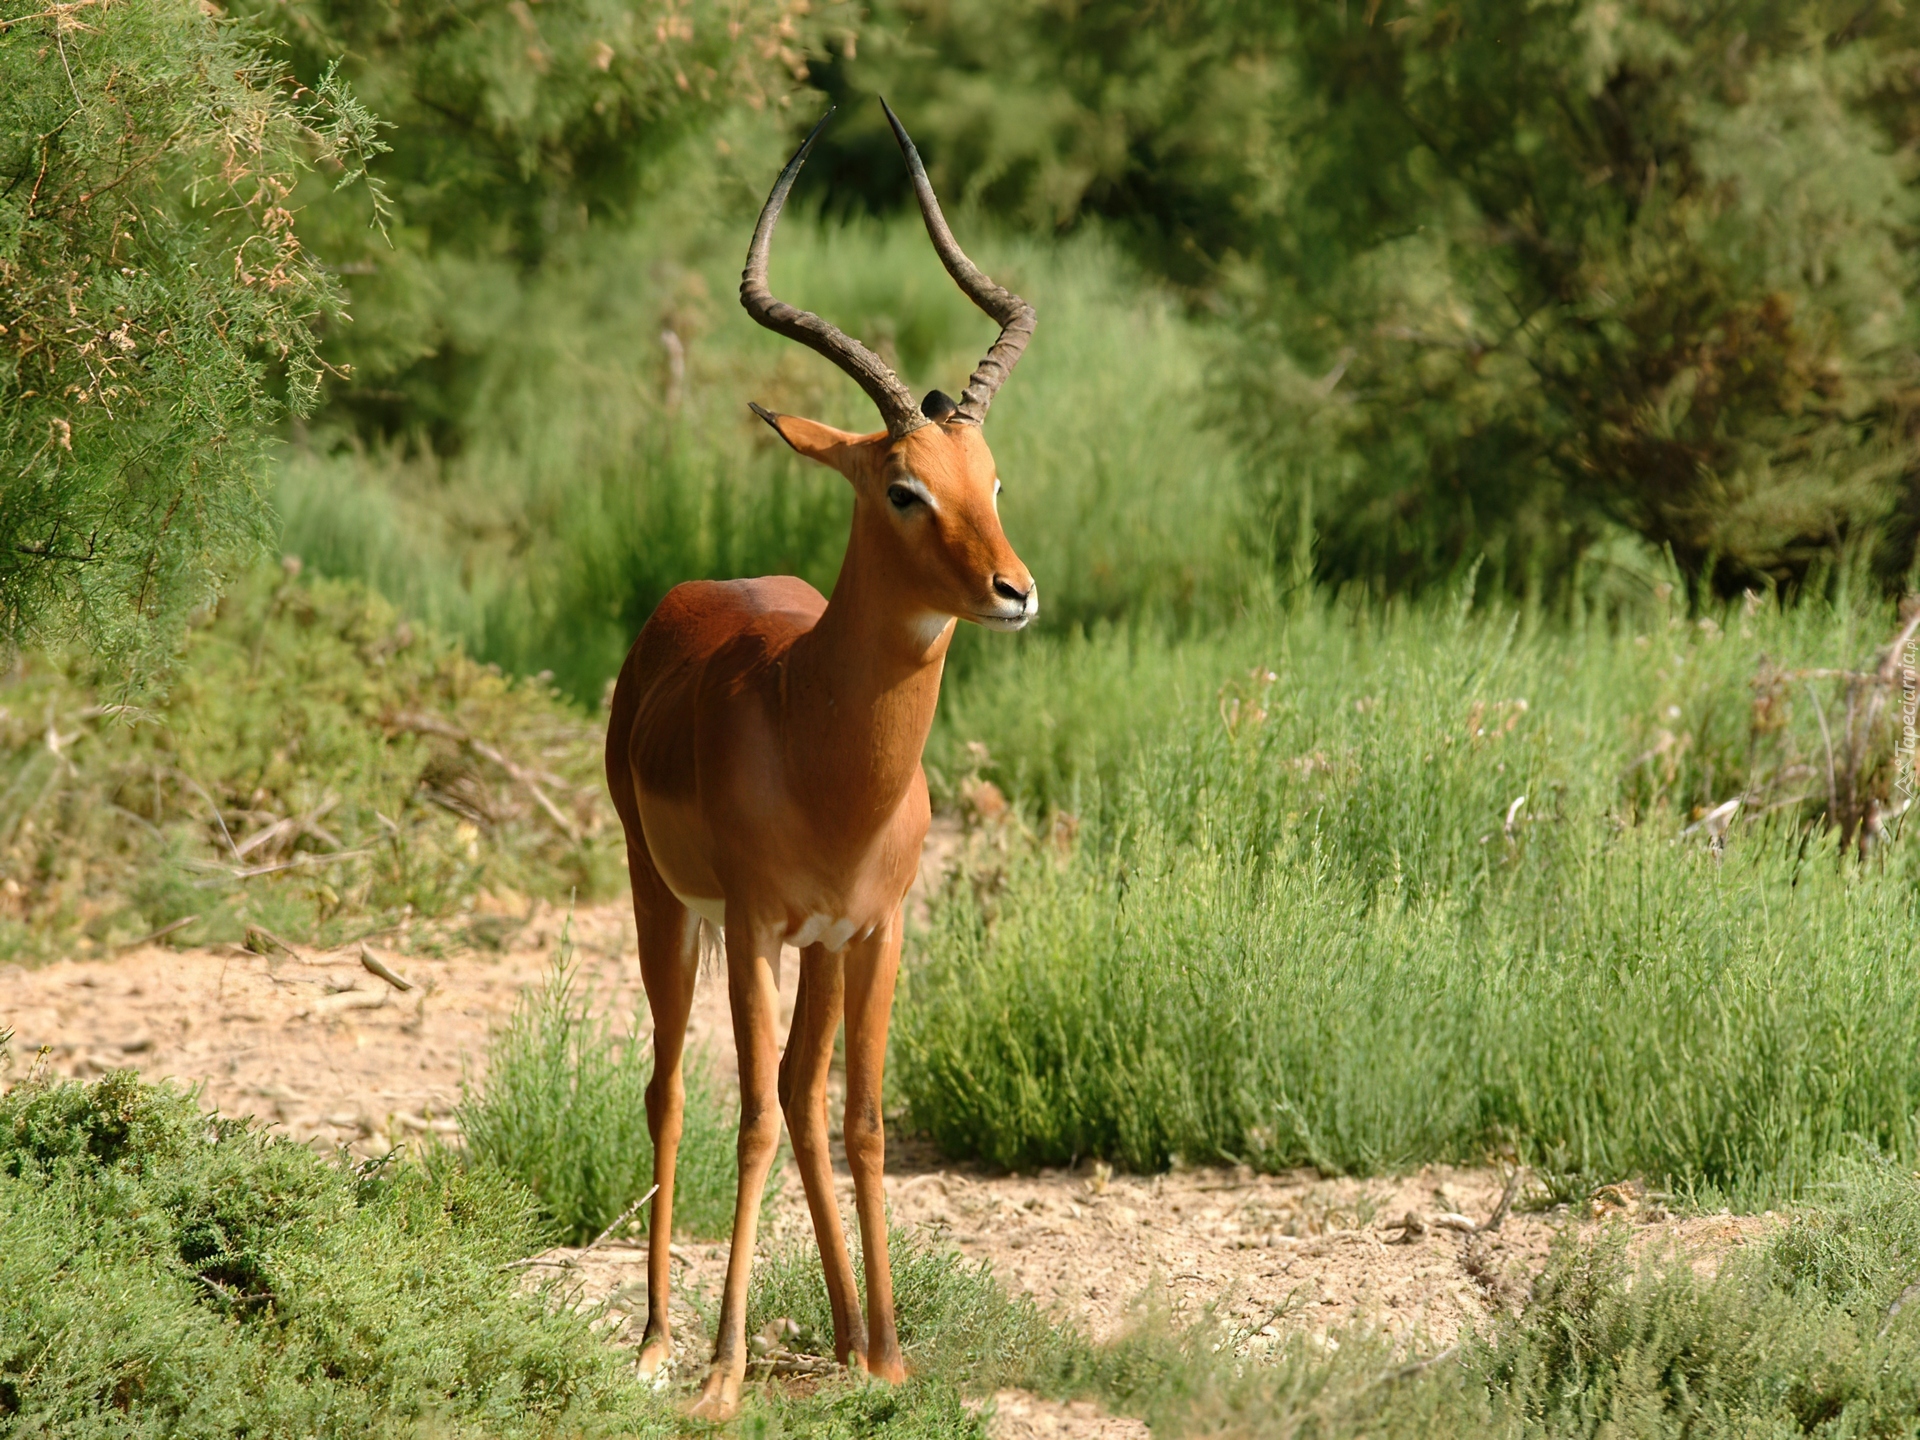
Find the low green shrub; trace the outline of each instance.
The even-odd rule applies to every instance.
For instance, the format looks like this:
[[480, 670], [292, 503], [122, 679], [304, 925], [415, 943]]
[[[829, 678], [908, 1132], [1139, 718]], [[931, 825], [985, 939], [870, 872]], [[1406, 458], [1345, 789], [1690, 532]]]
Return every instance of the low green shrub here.
[[1632, 1261], [1624, 1226], [1592, 1245], [1564, 1238], [1523, 1304], [1434, 1363], [1409, 1362], [1377, 1335], [1350, 1331], [1323, 1340], [1298, 1335], [1261, 1360], [1234, 1358], [1233, 1337], [1201, 1326], [1178, 1336], [1153, 1323], [1090, 1356], [1090, 1367], [1066, 1384], [1150, 1419], [1155, 1435], [1232, 1434], [1267, 1440], [1298, 1437], [1581, 1437], [1688, 1437], [1909, 1436], [1920, 1423], [1920, 1321], [1910, 1303], [1894, 1305], [1912, 1281], [1920, 1240], [1920, 1192], [1911, 1176], [1878, 1161], [1857, 1159], [1832, 1167], [1823, 1206], [1798, 1215], [1773, 1239], [1724, 1255], [1715, 1274], [1703, 1277], [1685, 1257], [1652, 1247]]
[[[889, 1229], [889, 1255], [900, 1341], [911, 1372], [932, 1374], [971, 1392], [1021, 1380], [1048, 1366], [1070, 1368], [1089, 1346], [1078, 1330], [1057, 1328], [1029, 1295], [1010, 1295], [986, 1266], [903, 1230]], [[793, 1347], [808, 1354], [832, 1354], [832, 1318], [818, 1249], [810, 1239], [773, 1252], [756, 1271], [749, 1303], [748, 1332], [757, 1333], [771, 1320], [788, 1319], [799, 1329]], [[857, 1231], [850, 1231], [849, 1242], [863, 1313], [865, 1306], [865, 1271]]]
[[397, 1163], [349, 1167], [235, 1122], [202, 1114], [191, 1095], [116, 1073], [94, 1084], [29, 1083], [0, 1098], [0, 1435], [14, 1436], [484, 1436], [666, 1435], [675, 1428], [664, 1402], [622, 1376], [622, 1356], [602, 1343], [584, 1319], [525, 1289], [505, 1263], [543, 1245], [544, 1230], [526, 1192], [495, 1172]]
[[[582, 1245], [606, 1228], [651, 1187], [653, 1156], [644, 1093], [653, 1068], [651, 1043], [634, 1028], [620, 1029], [579, 987], [565, 934], [543, 987], [522, 997], [508, 1026], [491, 1041], [485, 1081], [467, 1088], [458, 1112], [471, 1163], [511, 1177], [535, 1196], [542, 1212], [566, 1241]], [[674, 1215], [676, 1234], [718, 1239], [730, 1233], [737, 1189], [736, 1117], [703, 1052], [685, 1060], [686, 1099], [676, 1175]], [[634, 1221], [643, 1226], [648, 1214], [643, 1208]]]

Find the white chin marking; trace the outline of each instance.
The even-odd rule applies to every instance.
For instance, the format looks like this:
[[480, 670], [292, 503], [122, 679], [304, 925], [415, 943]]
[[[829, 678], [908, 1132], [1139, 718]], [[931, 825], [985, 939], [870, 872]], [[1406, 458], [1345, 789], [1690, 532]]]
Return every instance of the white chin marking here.
[[929, 649], [935, 644], [954, 622], [953, 616], [930, 613], [915, 621], [914, 640], [922, 651]]

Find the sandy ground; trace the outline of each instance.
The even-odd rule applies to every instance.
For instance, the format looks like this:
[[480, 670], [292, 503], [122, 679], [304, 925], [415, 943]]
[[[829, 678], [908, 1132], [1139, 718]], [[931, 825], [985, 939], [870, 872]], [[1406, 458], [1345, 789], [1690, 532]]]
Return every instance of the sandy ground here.
[[[947, 1164], [907, 1136], [890, 1144], [887, 1186], [894, 1219], [960, 1251], [1098, 1337], [1119, 1331], [1150, 1298], [1183, 1319], [1211, 1307], [1255, 1350], [1293, 1328], [1372, 1322], [1419, 1351], [1443, 1346], [1498, 1306], [1518, 1303], [1560, 1227], [1628, 1223], [1642, 1241], [1670, 1242], [1704, 1267], [1771, 1226], [1768, 1217], [1673, 1217], [1627, 1188], [1605, 1192], [1576, 1212], [1542, 1208], [1526, 1192], [1493, 1234], [1466, 1233], [1496, 1212], [1503, 1184], [1498, 1172], [1433, 1167], [1399, 1178], [1360, 1180], [1202, 1170], [1149, 1177], [1114, 1175], [1102, 1167], [1011, 1176]], [[206, 1103], [234, 1115], [251, 1114], [298, 1140], [375, 1155], [428, 1130], [452, 1135], [462, 1081], [481, 1075], [487, 1037], [549, 964], [565, 915], [541, 906], [499, 916], [500, 949], [445, 948], [432, 933], [383, 937], [372, 954], [415, 987], [403, 993], [365, 968], [359, 948], [262, 956], [234, 946], [175, 950], [152, 945], [103, 961], [61, 962], [30, 971], [0, 966], [0, 1023], [17, 1033], [0, 1085], [18, 1081], [33, 1064], [83, 1078], [123, 1066], [201, 1086]], [[613, 904], [577, 913], [571, 931], [580, 980], [607, 1006], [644, 1017], [630, 911]], [[623, 1331], [644, 1324], [644, 1249], [617, 1240], [565, 1268], [589, 1301], [611, 1297]], [[682, 1374], [697, 1370], [726, 1255], [723, 1245], [681, 1244], [675, 1279], [688, 1303], [676, 1304]], [[1009, 1392], [997, 1399], [992, 1429], [998, 1436], [1132, 1436], [1125, 1423]], [[703, 976], [692, 1027], [726, 1072], [732, 1068], [723, 976]], [[766, 1243], [801, 1242], [810, 1232], [798, 1182], [784, 1175]], [[790, 1008], [798, 957], [782, 964], [782, 993]], [[842, 1171], [843, 1209], [851, 1216], [851, 1184]]]

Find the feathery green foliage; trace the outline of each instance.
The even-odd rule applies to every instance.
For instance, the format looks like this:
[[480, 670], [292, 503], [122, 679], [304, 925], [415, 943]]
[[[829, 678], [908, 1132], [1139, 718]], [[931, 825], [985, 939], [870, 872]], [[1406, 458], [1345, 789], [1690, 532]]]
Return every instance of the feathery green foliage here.
[[1915, 351], [1910, 244], [1916, 206], [1909, 146], [1920, 120], [1912, 74], [1920, 30], [1902, 10], [1824, 0], [1697, 7], [1668, 0], [1247, 5], [1237, 0], [1190, 0], [1151, 7], [1073, 0], [892, 0], [878, 8], [858, 51], [823, 55], [817, 80], [851, 116], [822, 157], [841, 205], [899, 206], [879, 164], [889, 140], [864, 97], [910, 95], [918, 140], [943, 191], [1046, 231], [1100, 216], [1154, 267], [1236, 318], [1215, 396], [1252, 452], [1284, 555], [1315, 540], [1321, 574], [1406, 590], [1443, 579], [1484, 552], [1514, 591], [1573, 584], [1572, 564], [1621, 533], [1670, 549], [1691, 586], [1799, 585], [1814, 562], [1853, 544], [1874, 551], [1884, 581], [1895, 584], [1914, 561], [1916, 460], [1908, 417]]
[[538, 290], [541, 268], [600, 227], [620, 228], [645, 215], [694, 231], [717, 210], [746, 210], [782, 146], [783, 118], [805, 70], [802, 53], [819, 35], [853, 22], [845, 0], [815, 6], [790, 0], [748, 0], [719, 8], [653, 0], [634, 5], [598, 0], [484, 0], [454, 10], [332, 0], [242, 0], [235, 13], [286, 44], [291, 68], [309, 86], [337, 69], [391, 126], [380, 170], [392, 196], [393, 217], [381, 234], [369, 228], [369, 200], [308, 187], [304, 222], [350, 297], [354, 324], [329, 332], [324, 354], [342, 372], [330, 387], [327, 422], [363, 439], [396, 438], [425, 453], [457, 454], [489, 369], [520, 352], [523, 282]]
[[1916, 339], [1909, 234], [1917, 215], [1910, 166], [1881, 109], [1911, 112], [1910, 66], [1920, 32], [1895, 12], [1848, 5], [1525, 4], [1491, 0], [1459, 12], [1410, 7], [1365, 32], [1340, 30], [1326, 10], [1300, 24], [1296, 65], [1303, 86], [1283, 146], [1293, 160], [1285, 222], [1273, 232], [1235, 384], [1243, 429], [1271, 459], [1276, 512], [1291, 520], [1310, 494], [1322, 573], [1408, 587], [1487, 553], [1514, 590], [1566, 584], [1577, 561], [1610, 532], [1626, 531], [1670, 552], [1689, 585], [1731, 593], [1797, 584], [1848, 544], [1873, 553], [1884, 581], [1897, 584], [1914, 562], [1913, 476], [1920, 472], [1907, 417]]
[[[1869, 828], [1871, 864], [1853, 864], [1820, 826], [1828, 735], [1845, 766], [1844, 707], [1823, 681], [1780, 682], [1785, 669], [1873, 656], [1887, 620], [1873, 611], [1731, 612], [1720, 625], [1655, 611], [1640, 635], [1596, 621], [1565, 630], [1494, 609], [1347, 610], [1311, 604], [1179, 648], [1118, 634], [984, 663], [947, 714], [936, 761], [959, 794], [984, 742], [991, 775], [1040, 816], [1064, 806], [1036, 842], [988, 830], [938, 908], [898, 1018], [896, 1078], [914, 1116], [948, 1152], [1022, 1166], [1100, 1154], [1145, 1169], [1182, 1157], [1365, 1172], [1513, 1147], [1569, 1188], [1630, 1176], [1756, 1200], [1801, 1193], [1856, 1136], [1900, 1157], [1920, 1155], [1920, 990], [1912, 979], [1919, 926], [1910, 849]], [[1894, 804], [1893, 733], [1878, 732], [1880, 804]]]
[[47, 7], [19, 0], [0, 9], [0, 645], [81, 643], [124, 684], [139, 685], [164, 666], [192, 612], [212, 599], [223, 577], [262, 548], [268, 532], [261, 439], [285, 402], [304, 410], [317, 394], [316, 326], [338, 314], [339, 296], [297, 234], [287, 200], [299, 175], [317, 164], [356, 179], [374, 147], [368, 116], [331, 76], [296, 101], [282, 89], [281, 72], [249, 41], [191, 5], [148, 0], [87, 0]]

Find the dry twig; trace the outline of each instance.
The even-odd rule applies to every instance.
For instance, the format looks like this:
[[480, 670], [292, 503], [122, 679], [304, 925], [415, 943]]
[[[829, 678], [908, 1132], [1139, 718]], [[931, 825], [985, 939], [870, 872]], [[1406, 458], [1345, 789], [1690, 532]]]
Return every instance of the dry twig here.
[[393, 970], [380, 960], [363, 941], [359, 947], [359, 954], [362, 965], [367, 971], [403, 992], [413, 990], [413, 984]]
[[1915, 1281], [1907, 1286], [1898, 1294], [1885, 1311], [1884, 1319], [1876, 1338], [1884, 1338], [1892, 1326], [1895, 1319], [1907, 1305], [1920, 1296], [1920, 1281]]
[[395, 731], [435, 735], [453, 741], [499, 767], [511, 779], [525, 788], [540, 807], [571, 840], [578, 844], [581, 839], [578, 827], [554, 802], [542, 786], [549, 785], [563, 789], [570, 788], [567, 781], [551, 772], [534, 770], [519, 765], [490, 744], [433, 715], [420, 712], [400, 712], [389, 717], [386, 724]]
[[571, 1254], [550, 1258], [545, 1255], [529, 1257], [509, 1262], [500, 1268], [509, 1270], [534, 1266], [548, 1266], [564, 1269], [577, 1268], [580, 1261], [599, 1247], [638, 1212], [659, 1191], [657, 1183], [631, 1204], [612, 1222], [583, 1248]]
[[178, 919], [147, 934], [138, 938], [124, 942], [114, 947], [117, 951], [126, 951], [159, 941], [198, 922], [201, 917], [196, 914]]

